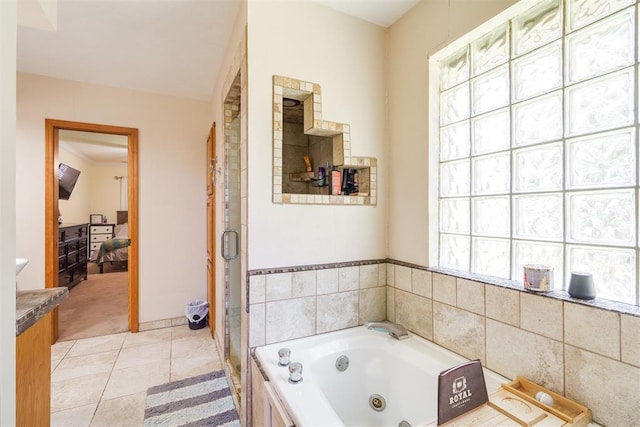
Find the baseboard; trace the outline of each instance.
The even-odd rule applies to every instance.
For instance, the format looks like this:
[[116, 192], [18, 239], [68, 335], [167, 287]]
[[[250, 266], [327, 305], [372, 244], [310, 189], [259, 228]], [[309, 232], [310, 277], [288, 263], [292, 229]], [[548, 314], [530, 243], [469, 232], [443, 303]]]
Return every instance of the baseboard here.
[[183, 316], [153, 321], [145, 322], [141, 322], [139, 325], [139, 332], [151, 330], [166, 328], [174, 326], [179, 326], [188, 324], [188, 319], [184, 316]]

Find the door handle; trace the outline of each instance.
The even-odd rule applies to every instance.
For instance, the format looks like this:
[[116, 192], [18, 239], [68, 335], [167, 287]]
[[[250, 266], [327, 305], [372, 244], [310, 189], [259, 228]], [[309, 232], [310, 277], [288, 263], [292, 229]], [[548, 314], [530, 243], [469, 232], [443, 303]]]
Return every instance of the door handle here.
[[212, 157], [214, 158], [209, 158], [209, 171], [211, 175], [212, 183], [214, 189], [217, 185], [217, 179], [218, 175], [221, 175], [222, 171], [220, 167], [216, 168], [217, 162], [218, 157]]
[[[239, 235], [237, 231], [232, 229], [228, 229], [223, 232], [221, 238], [222, 256], [224, 260], [229, 261], [237, 258], [239, 253]], [[227, 239], [228, 234], [235, 234], [235, 253], [232, 257], [228, 252], [229, 246], [224, 244], [229, 241]]]

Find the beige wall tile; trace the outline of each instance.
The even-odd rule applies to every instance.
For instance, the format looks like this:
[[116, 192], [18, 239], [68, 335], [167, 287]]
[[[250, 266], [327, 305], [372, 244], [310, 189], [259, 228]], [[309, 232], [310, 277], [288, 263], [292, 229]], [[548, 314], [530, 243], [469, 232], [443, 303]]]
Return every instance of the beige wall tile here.
[[354, 266], [352, 267], [347, 267], [339, 268], [339, 290], [340, 292], [356, 290], [359, 289], [359, 266]]
[[512, 289], [504, 288], [497, 286], [485, 285], [486, 313], [487, 317], [518, 327], [520, 326], [520, 292]]
[[563, 318], [562, 301], [521, 291], [520, 296], [521, 318], [521, 328], [551, 338], [562, 341], [563, 339]]
[[396, 265], [394, 264], [387, 263], [387, 269], [386, 267], [387, 273], [386, 277], [387, 279], [387, 285], [390, 286], [395, 287], [395, 269]]
[[386, 319], [390, 321], [395, 322], [395, 288], [390, 286], [386, 286]]
[[270, 274], [266, 276], [266, 302], [287, 299], [292, 297], [292, 273], [277, 273], [275, 274]]
[[251, 304], [249, 312], [249, 347], [254, 347], [264, 345], [266, 342], [265, 332], [266, 334], [265, 326], [265, 311], [266, 307], [264, 303], [258, 304]]
[[378, 272], [379, 276], [378, 279], [378, 285], [381, 286], [386, 286], [387, 284], [387, 264], [385, 263], [381, 263], [379, 264], [378, 265]]
[[470, 359], [480, 359], [484, 365], [485, 357], [485, 323], [484, 318], [475, 314], [444, 304], [434, 301], [433, 304], [433, 341], [449, 349]]
[[411, 268], [403, 266], [397, 265], [395, 267], [395, 287], [408, 292], [412, 292], [412, 287]]
[[567, 302], [564, 303], [565, 343], [616, 359], [620, 359], [620, 316], [616, 313], [604, 310]]
[[265, 302], [266, 298], [266, 275], [254, 275], [249, 278], [249, 299], [250, 304], [253, 304]]
[[437, 273], [433, 273], [432, 277], [433, 291], [433, 299], [436, 301], [455, 306], [456, 304], [456, 292], [457, 286], [455, 277]]
[[523, 376], [558, 393], [562, 394], [564, 389], [563, 378], [563, 347], [561, 342], [522, 330], [487, 318], [486, 350], [487, 348], [486, 367], [512, 379], [519, 375]]
[[418, 269], [412, 269], [412, 293], [428, 298], [432, 298], [432, 273], [424, 270]]
[[266, 344], [313, 335], [316, 333], [316, 297], [307, 297], [288, 300], [269, 302], [266, 305], [266, 332], [265, 334]]
[[637, 426], [639, 418], [638, 413], [640, 406], [640, 394], [637, 387], [640, 383], [640, 368], [630, 366], [569, 345], [565, 345], [566, 373], [566, 396], [590, 408], [595, 422], [609, 426]]
[[457, 306], [463, 309], [477, 314], [484, 315], [485, 313], [485, 286], [483, 283], [457, 278]]
[[622, 361], [640, 367], [640, 317], [636, 317], [627, 315], [621, 315], [621, 353]]
[[301, 297], [312, 296], [316, 294], [316, 270], [311, 270], [309, 271], [300, 271], [292, 273], [292, 297], [296, 298]]
[[321, 333], [348, 328], [349, 327], [357, 326], [358, 322], [358, 299], [359, 291], [350, 291], [318, 296], [317, 299], [317, 333]]
[[338, 292], [338, 269], [321, 269], [316, 271], [317, 289], [317, 293], [318, 295], [331, 293]]
[[395, 296], [395, 322], [400, 324], [409, 330], [429, 340], [433, 339], [433, 329], [432, 300], [396, 289]]
[[378, 286], [379, 278], [379, 269], [378, 264], [372, 264], [370, 265], [363, 265], [359, 266], [359, 288], [369, 288]]
[[373, 288], [361, 289], [359, 292], [358, 324], [363, 324], [368, 321], [382, 321], [386, 319], [386, 294], [387, 286], [380, 286]]

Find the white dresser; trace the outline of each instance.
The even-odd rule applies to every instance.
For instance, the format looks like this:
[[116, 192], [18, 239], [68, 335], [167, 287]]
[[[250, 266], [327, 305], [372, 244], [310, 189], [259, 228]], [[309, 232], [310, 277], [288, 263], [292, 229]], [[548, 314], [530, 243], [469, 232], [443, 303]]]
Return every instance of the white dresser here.
[[99, 224], [93, 225], [93, 224], [89, 226], [89, 234], [90, 256], [93, 261], [96, 253], [99, 249], [102, 242], [114, 237], [114, 224]]

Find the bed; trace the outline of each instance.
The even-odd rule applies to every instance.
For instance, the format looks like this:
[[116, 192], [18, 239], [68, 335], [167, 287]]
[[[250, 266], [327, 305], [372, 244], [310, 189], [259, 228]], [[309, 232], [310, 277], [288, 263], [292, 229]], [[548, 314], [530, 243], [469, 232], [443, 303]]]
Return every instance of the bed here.
[[90, 261], [94, 262], [98, 265], [100, 274], [104, 273], [103, 266], [105, 262], [122, 262], [127, 263], [128, 259], [128, 248], [132, 242], [128, 237], [128, 223], [116, 225], [114, 231], [114, 237], [102, 242], [98, 250], [94, 250], [90, 257]]

